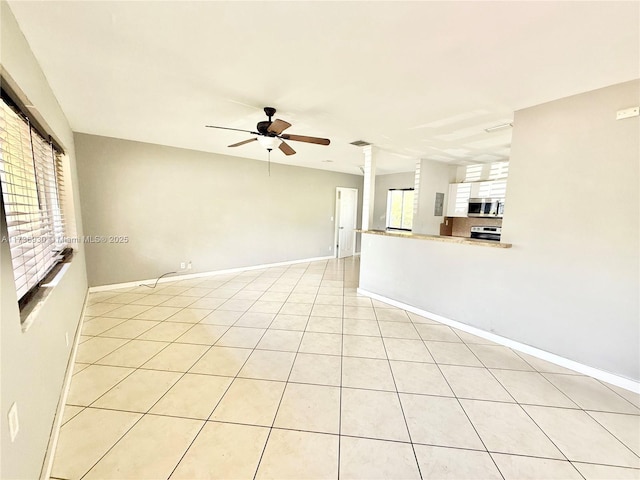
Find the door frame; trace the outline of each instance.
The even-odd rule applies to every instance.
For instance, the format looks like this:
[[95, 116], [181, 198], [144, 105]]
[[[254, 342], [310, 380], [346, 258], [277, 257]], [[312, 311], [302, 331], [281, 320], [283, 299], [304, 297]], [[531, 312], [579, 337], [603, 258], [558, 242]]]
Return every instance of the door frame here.
[[[334, 258], [339, 258], [339, 239], [340, 213], [340, 193], [344, 190], [351, 190], [356, 192], [354, 206], [354, 218], [355, 228], [357, 228], [358, 210], [358, 198], [359, 192], [357, 188], [347, 187], [336, 187], [335, 203], [334, 230], [334, 244], [335, 248], [334, 253]], [[356, 255], [356, 242], [357, 240], [356, 233], [354, 230], [353, 235], [353, 255]]]

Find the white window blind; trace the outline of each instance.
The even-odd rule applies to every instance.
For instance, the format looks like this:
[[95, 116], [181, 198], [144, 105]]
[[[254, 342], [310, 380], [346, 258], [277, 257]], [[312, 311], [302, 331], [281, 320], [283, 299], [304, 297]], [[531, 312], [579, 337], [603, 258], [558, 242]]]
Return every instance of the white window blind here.
[[478, 181], [482, 179], [483, 164], [474, 164], [466, 166], [465, 177], [464, 182], [473, 182]]
[[466, 216], [468, 209], [468, 202], [471, 194], [471, 190], [472, 186], [471, 183], [459, 183], [456, 193], [455, 202], [455, 213], [461, 213]]
[[508, 175], [509, 162], [496, 162], [489, 164], [474, 164], [466, 166], [465, 169], [464, 182], [476, 182], [486, 180], [494, 180], [507, 179]]
[[479, 191], [478, 196], [481, 198], [491, 198], [504, 199], [506, 195], [507, 180], [497, 180], [495, 181], [481, 182], [479, 186]]
[[489, 179], [493, 180], [494, 179], [507, 179], [508, 175], [509, 162], [497, 162], [490, 165]]
[[61, 155], [56, 152], [52, 144], [46, 140], [31, 127], [28, 120], [17, 114], [3, 99], [0, 114], [0, 181], [9, 238], [3, 240], [9, 241], [17, 294], [19, 301], [43, 280], [53, 267], [61, 258], [61, 251], [67, 246], [64, 242], [65, 231], [63, 214], [61, 208], [62, 180]]
[[490, 196], [491, 198], [495, 198], [504, 199], [506, 196], [507, 180], [499, 180], [493, 182], [491, 187]]
[[481, 182], [479, 185], [479, 191], [478, 196], [481, 198], [490, 198], [491, 196], [493, 182]]

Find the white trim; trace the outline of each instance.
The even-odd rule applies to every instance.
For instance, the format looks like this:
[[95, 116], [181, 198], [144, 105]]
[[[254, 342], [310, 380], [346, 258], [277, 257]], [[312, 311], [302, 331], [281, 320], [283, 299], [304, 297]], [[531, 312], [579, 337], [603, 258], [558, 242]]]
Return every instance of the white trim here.
[[44, 460], [40, 478], [42, 480], [48, 480], [51, 476], [54, 458], [64, 415], [64, 409], [70, 388], [72, 378], [75, 364], [75, 360], [85, 316], [85, 312], [89, 298], [87, 291], [74, 339], [74, 340], [64, 379], [62, 392], [57, 407], [55, 417]]
[[357, 293], [383, 302], [405, 310], [434, 320], [463, 331], [508, 347], [560, 366], [597, 379], [636, 393], [640, 393], [640, 383], [633, 380], [585, 365], [557, 355], [480, 329], [415, 307], [362, 289], [358, 288]]
[[[176, 275], [164, 277], [158, 280], [158, 283], [172, 282], [178, 280], [182, 280], [241, 272], [288, 265], [334, 259], [336, 257], [332, 256], [317, 257], [267, 264], [212, 271], [190, 274]], [[155, 283], [157, 278], [141, 280], [136, 281], [90, 287], [89, 292], [91, 293], [123, 288], [136, 287], [144, 283]]]

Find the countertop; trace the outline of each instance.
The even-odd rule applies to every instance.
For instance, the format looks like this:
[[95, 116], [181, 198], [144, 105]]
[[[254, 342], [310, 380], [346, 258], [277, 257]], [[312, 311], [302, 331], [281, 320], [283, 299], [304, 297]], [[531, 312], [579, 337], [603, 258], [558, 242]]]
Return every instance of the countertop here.
[[420, 240], [426, 240], [470, 245], [497, 248], [511, 248], [512, 244], [508, 243], [504, 243], [497, 241], [474, 239], [462, 237], [445, 236], [421, 234], [416, 234], [409, 232], [404, 232], [380, 230], [355, 230], [358, 232], [368, 234], [387, 236], [413, 239]]

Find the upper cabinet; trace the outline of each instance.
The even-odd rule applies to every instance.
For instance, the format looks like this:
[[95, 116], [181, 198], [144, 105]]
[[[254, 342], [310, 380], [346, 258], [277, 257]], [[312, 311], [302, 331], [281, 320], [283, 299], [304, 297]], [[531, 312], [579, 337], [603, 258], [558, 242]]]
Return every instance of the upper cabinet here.
[[463, 167], [459, 167], [459, 173], [458, 178], [463, 178], [464, 182], [449, 184], [449, 191], [446, 215], [450, 217], [466, 217], [468, 212], [468, 202], [469, 198], [495, 198], [504, 200], [506, 195], [508, 168], [508, 162], [499, 162], [492, 164], [476, 164]]
[[466, 217], [468, 209], [468, 199], [471, 198], [472, 183], [455, 183], [449, 185], [447, 209], [446, 215], [449, 217]]

